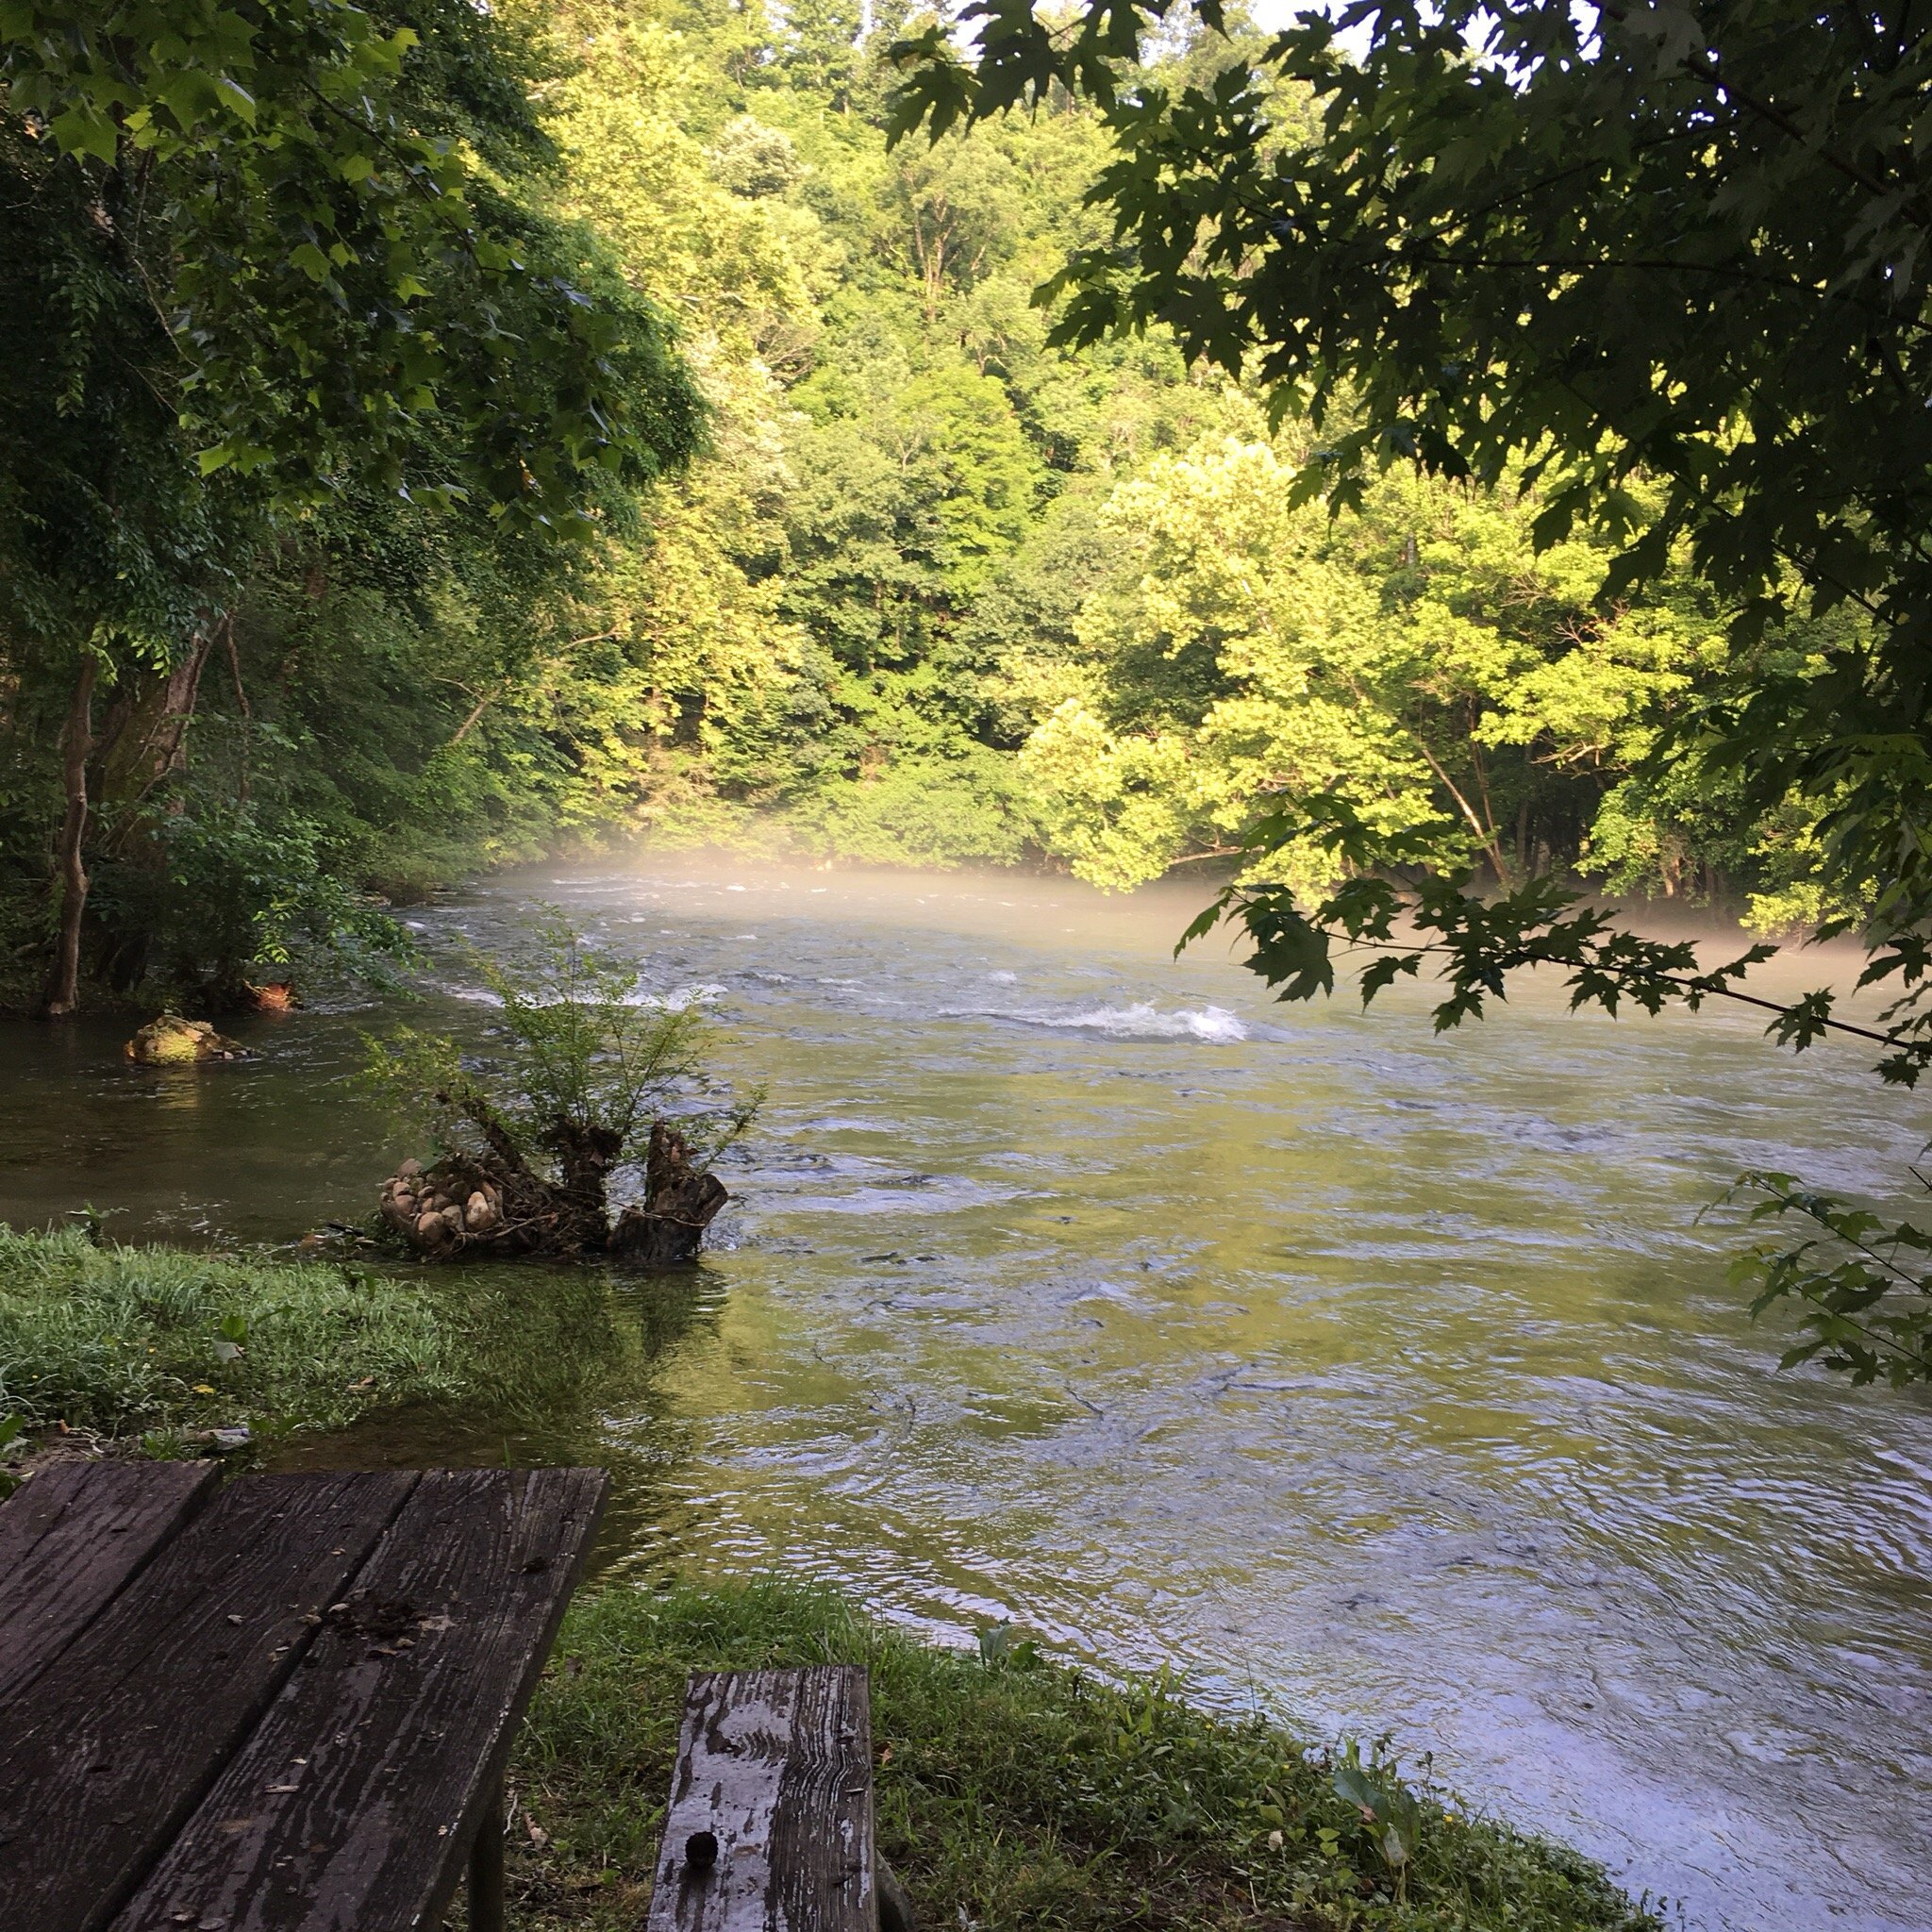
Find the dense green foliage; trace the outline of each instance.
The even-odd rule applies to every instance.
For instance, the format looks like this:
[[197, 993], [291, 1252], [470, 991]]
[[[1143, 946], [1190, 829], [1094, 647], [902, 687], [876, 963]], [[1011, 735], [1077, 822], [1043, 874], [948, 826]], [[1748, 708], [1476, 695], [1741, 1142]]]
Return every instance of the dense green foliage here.
[[[541, 1294], [518, 1270], [477, 1271], [457, 1279], [356, 1264], [104, 1243], [76, 1229], [49, 1235], [0, 1230], [0, 1440], [9, 1420], [20, 1425], [16, 1452], [66, 1429], [165, 1455], [183, 1453], [196, 1431], [245, 1424], [259, 1438], [345, 1426], [383, 1409], [457, 1408], [496, 1454], [490, 1429], [541, 1416], [553, 1425], [592, 1401], [609, 1379], [634, 1391], [639, 1359], [653, 1342], [634, 1308], [618, 1313], [603, 1277], [564, 1271], [545, 1276]], [[648, 1318], [667, 1331], [689, 1314], [675, 1292], [659, 1292]]]
[[[1615, 889], [1722, 904], [1775, 928], [1870, 899], [1824, 863], [1820, 800], [1789, 787], [1768, 799], [1735, 773], [1675, 778], [1648, 754], [1729, 690], [1742, 652], [1803, 682], [1864, 632], [1844, 613], [1781, 621], [1746, 646], [1687, 533], [1641, 595], [1600, 596], [1619, 532], [1571, 519], [1563, 486], [1532, 460], [1468, 479], [1391, 473], [1333, 524], [1305, 499], [1331, 472], [1335, 439], [1187, 360], [1168, 328], [1097, 335], [1087, 308], [1034, 306], [1039, 284], [1108, 248], [1108, 224], [1084, 198], [1117, 167], [1107, 113], [1056, 92], [1034, 115], [889, 149], [891, 19], [780, 18], [724, 0], [633, 0], [619, 8], [325, 10], [303, 58], [374, 77], [371, 114], [338, 148], [295, 107], [286, 10], [256, 11], [257, 132], [292, 114], [291, 154], [257, 155], [241, 107], [183, 75], [218, 72], [214, 44], [155, 42], [107, 77], [8, 14], [8, 150], [50, 193], [8, 250], [9, 315], [50, 353], [11, 358], [6, 487], [26, 504], [77, 489], [112, 518], [62, 513], [62, 557], [2, 569], [4, 908], [16, 1001], [33, 997], [56, 926], [75, 662], [93, 653], [84, 959], [96, 980], [223, 1003], [334, 956], [366, 968], [392, 937], [368, 895], [406, 902], [475, 864], [537, 854], [560, 837], [783, 841], [802, 852], [894, 863], [1045, 860], [1117, 887], [1232, 847], [1264, 798], [1335, 791], [1388, 832], [1430, 830], [1493, 881], [1581, 872]], [[80, 309], [51, 311], [125, 183], [146, 168], [183, 184], [141, 231], [189, 300], [215, 302], [189, 361], [112, 249]], [[607, 347], [604, 378], [641, 454], [585, 478], [566, 423], [541, 462], [516, 436], [583, 342], [544, 336], [558, 301]], [[383, 294], [385, 329], [329, 364], [361, 391], [296, 396], [275, 372], [308, 367], [366, 272], [357, 224], [399, 220], [428, 294]], [[279, 230], [212, 236], [202, 195], [261, 198], [269, 169], [334, 166], [328, 278]], [[1171, 37], [1157, 72], [1178, 86], [1259, 54], [1259, 40]], [[636, 496], [635, 483], [690, 447], [691, 414], [657, 314], [671, 316], [709, 425], [696, 459]], [[392, 136], [456, 191], [426, 211], [363, 150]], [[258, 333], [197, 265], [219, 242], [275, 317]], [[111, 144], [90, 115], [102, 92], [180, 99]], [[560, 548], [538, 525], [558, 491], [589, 518], [590, 539]], [[397, 330], [436, 335], [438, 370], [402, 384]], [[1670, 522], [1669, 485], [1625, 476], [1627, 514]], [[1289, 855], [1302, 886], [1336, 877], [1317, 839]], [[44, 475], [63, 449], [113, 462], [117, 476]], [[57, 84], [77, 104], [58, 141], [44, 132]]]
[[[1159, 322], [1194, 356], [1258, 382], [1274, 421], [1305, 420], [1316, 443], [1291, 494], [1361, 509], [1391, 465], [1506, 491], [1533, 484], [1541, 501], [1528, 531], [1539, 553], [1590, 529], [1609, 542], [1588, 602], [1601, 614], [1638, 591], [1652, 597], [1682, 568], [1723, 600], [1729, 652], [1665, 728], [1643, 771], [1688, 786], [1727, 773], [1756, 813], [1809, 805], [1826, 908], [1869, 921], [1887, 971], [1919, 984], [1931, 885], [1923, 875], [1932, 574], [1923, 541], [1932, 505], [1932, 458], [1918, 421], [1926, 372], [1925, 116], [1932, 94], [1932, 42], [1906, 9], [1880, 8], [1852, 27], [1797, 7], [1649, 0], [1638, 7], [1362, 5], [1298, 22], [1261, 49], [1230, 36], [1215, 0], [1194, 9], [1225, 52], [1211, 80], [1134, 65], [1188, 8], [1103, 3], [1045, 22], [1023, 0], [982, 0], [971, 65], [939, 27], [899, 43], [912, 72], [894, 125], [947, 130], [1070, 89], [1094, 101], [1119, 149], [1095, 189], [1113, 233], [1061, 272], [1060, 341], [1101, 341]], [[1787, 619], [1841, 620], [1795, 641]], [[1321, 789], [1290, 777], [1291, 798]]]
[[[689, 1670], [855, 1662], [870, 1667], [880, 1849], [911, 1890], [922, 1925], [976, 1924], [986, 1932], [1092, 1932], [1283, 1925], [1443, 1932], [1654, 1932], [1662, 1921], [1633, 1906], [1587, 1860], [1403, 1788], [1391, 1766], [1349, 1753], [1311, 1752], [1274, 1724], [1215, 1719], [1192, 1707], [1170, 1678], [1112, 1685], [1043, 1659], [1003, 1628], [983, 1634], [978, 1654], [934, 1647], [879, 1626], [835, 1598], [791, 1588], [639, 1590], [614, 1584], [577, 1599], [539, 1691], [512, 1772], [511, 1887], [521, 1923], [539, 1932], [618, 1932], [641, 1921]], [[1391, 1844], [1391, 1819], [1407, 1824], [1414, 1842]]]
[[[371, 561], [395, 595], [481, 574], [531, 591], [562, 568], [558, 549], [692, 447], [700, 406], [660, 318], [625, 284], [595, 237], [540, 205], [554, 151], [524, 91], [530, 39], [455, 0], [367, 9], [318, 0], [245, 0], [188, 9], [104, 0], [23, 0], [0, 9], [0, 632], [16, 768], [8, 786], [10, 867], [42, 873], [53, 818], [59, 920], [44, 1004], [61, 1013], [76, 1003], [93, 858], [191, 891], [212, 845], [241, 922], [330, 931], [332, 907], [291, 880], [314, 876], [318, 827], [299, 810], [264, 828], [247, 776], [269, 744], [245, 744], [230, 784], [208, 797], [177, 794], [208, 659], [225, 655], [242, 721], [253, 724], [235, 629], [250, 589], [337, 558]], [[130, 891], [92, 937], [109, 975], [136, 981], [150, 968], [156, 922]], [[233, 991], [242, 965], [213, 934], [185, 961]]]
[[[1495, 489], [1533, 480], [1542, 499], [1531, 531], [1540, 550], [1584, 528], [1607, 532], [1617, 551], [1592, 597], [1598, 607], [1665, 578], [1679, 558], [1729, 605], [1736, 663], [1698, 719], [1707, 758], [1738, 772], [1759, 809], [1799, 789], [1821, 808], [1836, 884], [1873, 900], [1882, 936], [1901, 935], [1904, 972], [1919, 970], [1909, 933], [1932, 901], [1924, 851], [1932, 599], [1932, 455], [1921, 421], [1930, 360], [1926, 113], [1932, 108], [1932, 36], [1908, 6], [1879, 6], [1845, 19], [1780, 0], [1657, 0], [1577, 8], [1559, 0], [1458, 0], [1427, 8], [1372, 0], [1299, 20], [1262, 49], [1227, 37], [1213, 79], [1135, 68], [1144, 43], [1195, 14], [1216, 31], [1225, 25], [1220, 1], [1099, 0], [1053, 22], [1024, 0], [977, 0], [973, 65], [938, 26], [900, 45], [914, 72], [895, 125], [947, 129], [1070, 88], [1097, 103], [1119, 151], [1095, 189], [1113, 232], [1063, 271], [1060, 339], [1078, 343], [1161, 324], [1194, 356], [1258, 381], [1276, 421], [1302, 415], [1319, 439], [1301, 492], [1360, 507], [1376, 472], [1395, 463]], [[1789, 662], [1765, 642], [1790, 610], [1855, 613], [1810, 661]]]

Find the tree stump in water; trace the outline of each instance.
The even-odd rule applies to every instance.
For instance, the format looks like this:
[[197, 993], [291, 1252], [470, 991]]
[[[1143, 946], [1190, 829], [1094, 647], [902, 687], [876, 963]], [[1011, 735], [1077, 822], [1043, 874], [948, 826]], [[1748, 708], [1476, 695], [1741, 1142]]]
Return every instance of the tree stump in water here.
[[569, 1259], [607, 1258], [643, 1270], [672, 1267], [695, 1259], [706, 1228], [729, 1196], [716, 1175], [695, 1169], [683, 1136], [660, 1120], [649, 1136], [644, 1203], [625, 1208], [613, 1227], [609, 1222], [602, 1182], [617, 1150], [573, 1145], [561, 1151], [567, 1178], [564, 1184], [549, 1183], [505, 1149], [480, 1158], [453, 1155], [426, 1169], [415, 1159], [406, 1160], [381, 1191], [381, 1218], [419, 1257], [438, 1260], [540, 1256]]
[[654, 1124], [648, 1145], [645, 1203], [625, 1208], [608, 1237], [608, 1252], [636, 1267], [659, 1268], [686, 1263], [696, 1257], [706, 1227], [729, 1196], [714, 1174], [694, 1170], [684, 1138], [661, 1120]]

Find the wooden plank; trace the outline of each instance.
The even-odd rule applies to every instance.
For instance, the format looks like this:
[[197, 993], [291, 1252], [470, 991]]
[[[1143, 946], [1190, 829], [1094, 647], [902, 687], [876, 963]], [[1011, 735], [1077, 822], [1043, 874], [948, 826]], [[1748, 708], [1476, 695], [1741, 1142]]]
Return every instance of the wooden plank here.
[[264, 1711], [321, 1623], [418, 1481], [414, 1472], [247, 1477], [227, 1487], [173, 1539], [12, 1704], [0, 1735], [0, 1896], [9, 1932], [92, 1932], [110, 1920]]
[[[868, 1674], [859, 1667], [825, 1666], [808, 1669], [695, 1674], [691, 1680], [646, 1932], [877, 1932]], [[716, 1840], [714, 1863], [705, 1864], [707, 1832]]]
[[27, 1479], [0, 1508], [0, 1707], [75, 1638], [208, 1495], [220, 1471], [213, 1462], [94, 1461], [58, 1465]]
[[609, 1484], [602, 1470], [428, 1472], [272, 1707], [118, 1921], [115, 1932], [180, 1932], [181, 1926], [220, 1926], [223, 1932], [394, 1932], [439, 1924], [479, 1826], [495, 1818], [498, 1789], [513, 1733], [559, 1624]]

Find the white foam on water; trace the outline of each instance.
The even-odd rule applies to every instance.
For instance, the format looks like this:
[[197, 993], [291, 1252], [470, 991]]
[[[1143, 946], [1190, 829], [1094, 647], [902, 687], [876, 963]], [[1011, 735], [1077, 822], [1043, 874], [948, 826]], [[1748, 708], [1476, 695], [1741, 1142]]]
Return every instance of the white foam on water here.
[[1137, 1002], [1123, 1008], [1098, 1007], [1046, 1023], [1123, 1039], [1191, 1039], [1211, 1044], [1232, 1044], [1245, 1041], [1249, 1035], [1243, 1023], [1229, 1010], [1213, 1006], [1164, 1013], [1148, 1002]]
[[1082, 1032], [1123, 1041], [1191, 1040], [1215, 1046], [1243, 1042], [1251, 1037], [1247, 1025], [1232, 1012], [1215, 1006], [1164, 1012], [1147, 1001], [1120, 1006], [1102, 1006], [1061, 1011], [1041, 1008], [1002, 1011], [986, 1008], [946, 1008], [939, 1018], [987, 1018], [1058, 1031]]
[[724, 985], [713, 983], [697, 983], [673, 989], [663, 994], [636, 990], [626, 997], [625, 1004], [636, 1007], [659, 1010], [680, 1010], [692, 1006], [708, 1004], [725, 996], [727, 990]]

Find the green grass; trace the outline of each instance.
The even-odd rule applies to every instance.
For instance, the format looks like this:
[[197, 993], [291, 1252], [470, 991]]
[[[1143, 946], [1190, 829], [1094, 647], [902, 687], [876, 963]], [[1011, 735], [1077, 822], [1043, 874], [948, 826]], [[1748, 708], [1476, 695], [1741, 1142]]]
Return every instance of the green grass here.
[[[1412, 1857], [1399, 1874], [1382, 1852], [1387, 1830], [1334, 1790], [1334, 1766], [1269, 1723], [1221, 1720], [1194, 1708], [1165, 1680], [1113, 1686], [1012, 1647], [995, 1660], [926, 1645], [874, 1624], [834, 1597], [783, 1585], [650, 1591], [612, 1585], [579, 1597], [539, 1690], [512, 1773], [512, 1924], [525, 1932], [633, 1932], [646, 1901], [686, 1672], [691, 1669], [855, 1661], [870, 1667], [881, 1849], [908, 1885], [930, 1932], [1089, 1932], [1406, 1928], [1404, 1932], [1657, 1932], [1658, 1924], [1575, 1853], [1424, 1800]], [[1370, 1781], [1383, 1810], [1401, 1804], [1385, 1771]]]
[[268, 1428], [341, 1426], [383, 1402], [447, 1398], [461, 1391], [461, 1355], [449, 1316], [416, 1284], [330, 1265], [215, 1256], [156, 1246], [96, 1245], [80, 1230], [46, 1235], [0, 1230], [0, 1416], [18, 1415], [31, 1431], [58, 1425], [117, 1439], [237, 1423]]
[[479, 1422], [571, 1417], [610, 1382], [634, 1386], [642, 1361], [689, 1314], [689, 1295], [667, 1289], [619, 1319], [608, 1281], [593, 1272], [507, 1264], [481, 1271], [403, 1271], [147, 1246], [97, 1245], [83, 1232], [19, 1233], [0, 1227], [0, 1420], [16, 1414], [32, 1433], [61, 1425], [122, 1441], [245, 1423], [261, 1434], [344, 1427], [375, 1410], [408, 1407]]
[[[645, 1902], [685, 1675], [689, 1669], [854, 1660], [871, 1667], [882, 1845], [936, 1932], [1089, 1932], [1406, 1928], [1404, 1932], [1654, 1932], [1657, 1926], [1575, 1854], [1405, 1793], [1385, 1770], [1373, 1768], [1344, 1799], [1330, 1764], [1273, 1725], [1206, 1716], [1164, 1681], [1112, 1686], [1007, 1645], [991, 1660], [915, 1643], [825, 1594], [775, 1585], [654, 1592], [615, 1586], [586, 1593], [573, 1609], [519, 1749], [512, 1845], [519, 1932], [634, 1932]], [[164, 1453], [186, 1430], [246, 1421], [262, 1432], [341, 1427], [379, 1407], [407, 1405], [496, 1416], [580, 1407], [690, 1315], [675, 1295], [615, 1315], [608, 1285], [582, 1271], [510, 1271], [498, 1282], [93, 1243], [83, 1232], [27, 1236], [0, 1229], [0, 1418], [140, 1440]], [[1391, 1863], [1391, 1824], [1410, 1840], [1408, 1856]]]
[[15, 1417], [23, 1438], [0, 1448], [0, 1462], [65, 1427], [158, 1455], [193, 1453], [199, 1430], [244, 1424], [263, 1441], [299, 1430], [337, 1431], [378, 1413], [409, 1437], [400, 1451], [468, 1461], [494, 1432], [518, 1435], [536, 1460], [574, 1459], [594, 1447], [602, 1404], [614, 1394], [635, 1399], [661, 1348], [687, 1326], [696, 1308], [691, 1282], [679, 1278], [625, 1291], [597, 1271], [506, 1262], [476, 1269], [399, 1269], [97, 1243], [82, 1231], [27, 1235], [0, 1227], [0, 1434]]

